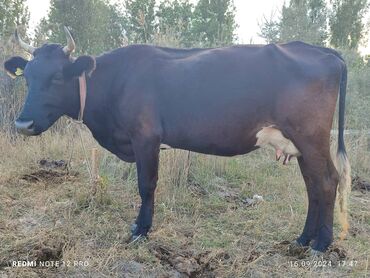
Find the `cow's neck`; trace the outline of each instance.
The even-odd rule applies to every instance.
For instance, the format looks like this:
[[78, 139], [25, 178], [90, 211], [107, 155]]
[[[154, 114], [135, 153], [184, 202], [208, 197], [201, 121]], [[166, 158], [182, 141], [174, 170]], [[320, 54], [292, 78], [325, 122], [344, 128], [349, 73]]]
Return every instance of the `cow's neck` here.
[[112, 66], [109, 62], [111, 61], [106, 61], [104, 56], [97, 58], [95, 70], [90, 77], [86, 77], [87, 88], [86, 101], [83, 120], [84, 124], [89, 128], [94, 136], [98, 141], [102, 140], [102, 137], [110, 137], [110, 123], [109, 119], [112, 115], [111, 107], [114, 100], [112, 100], [113, 91], [112, 90], [114, 78], [114, 74], [111, 73]]

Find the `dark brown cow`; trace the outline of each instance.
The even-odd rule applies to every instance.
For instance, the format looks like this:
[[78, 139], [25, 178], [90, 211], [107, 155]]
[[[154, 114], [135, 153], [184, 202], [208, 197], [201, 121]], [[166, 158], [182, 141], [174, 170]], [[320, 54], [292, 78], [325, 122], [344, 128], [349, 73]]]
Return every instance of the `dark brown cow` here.
[[[314, 251], [325, 251], [333, 239], [333, 214], [338, 182], [344, 232], [348, 229], [346, 217], [346, 201], [344, 192], [350, 185], [349, 168], [343, 137], [347, 71], [345, 63], [336, 51], [299, 42], [263, 45], [243, 45], [212, 49], [176, 49], [143, 45], [132, 45], [114, 50], [95, 58], [89, 56], [71, 57], [75, 45], [67, 28], [68, 45], [64, 48], [57, 44], [46, 44], [39, 48], [34, 48], [24, 43], [16, 36], [20, 45], [35, 57], [29, 62], [19, 57], [13, 57], [5, 63], [6, 70], [12, 75], [25, 75], [29, 92], [23, 110], [16, 123], [18, 130], [25, 135], [37, 135], [45, 131], [63, 114], [77, 119], [80, 109], [78, 77], [87, 72], [87, 97], [83, 120], [99, 143], [124, 161], [136, 162], [139, 188], [142, 205], [133, 230], [133, 237], [146, 236], [151, 227], [154, 207], [154, 196], [158, 175], [158, 162], [161, 143], [177, 148], [201, 153], [228, 156], [245, 154], [265, 145], [273, 145], [278, 158], [285, 156], [284, 163], [296, 156], [307, 188], [309, 201], [308, 214], [303, 232], [296, 243], [303, 246], [311, 245]], [[330, 132], [339, 91], [339, 122], [338, 165], [336, 169], [330, 154]]]

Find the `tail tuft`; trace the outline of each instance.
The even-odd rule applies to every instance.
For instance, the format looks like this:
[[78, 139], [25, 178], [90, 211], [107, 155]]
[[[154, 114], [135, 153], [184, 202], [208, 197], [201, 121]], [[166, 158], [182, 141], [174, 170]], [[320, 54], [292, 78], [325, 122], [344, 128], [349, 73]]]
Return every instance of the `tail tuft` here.
[[349, 195], [351, 191], [351, 169], [349, 161], [346, 152], [338, 150], [337, 157], [337, 170], [339, 174], [340, 179], [339, 180], [338, 188], [339, 214], [339, 220], [342, 227], [342, 230], [340, 234], [340, 238], [341, 240], [345, 239], [348, 233], [349, 226], [348, 217], [348, 201]]

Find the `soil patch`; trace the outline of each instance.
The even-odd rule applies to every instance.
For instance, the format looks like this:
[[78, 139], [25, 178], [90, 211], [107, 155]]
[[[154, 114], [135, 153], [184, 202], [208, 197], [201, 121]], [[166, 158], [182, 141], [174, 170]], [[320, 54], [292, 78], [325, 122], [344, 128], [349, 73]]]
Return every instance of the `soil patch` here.
[[363, 193], [370, 192], [370, 182], [367, 181], [363, 179], [358, 176], [355, 176], [352, 180], [352, 190], [357, 190], [362, 192]]
[[57, 160], [45, 159], [41, 159], [39, 162], [39, 164], [41, 168], [52, 169], [60, 169], [64, 170], [67, 169], [68, 164], [67, 163], [65, 160]]
[[67, 180], [71, 180], [77, 176], [78, 176], [78, 172], [71, 173], [66, 171], [60, 171], [48, 169], [40, 169], [29, 174], [25, 174], [19, 178], [30, 183], [36, 183], [41, 182], [45, 183], [58, 184], [62, 183]]
[[168, 244], [169, 243], [155, 242], [149, 246], [150, 252], [154, 254], [164, 265], [169, 265], [177, 271], [190, 277], [216, 277], [214, 270], [221, 264], [232, 264], [231, 256], [224, 251], [214, 252], [208, 251], [204, 251], [200, 253], [194, 250], [187, 246], [176, 247]]
[[[241, 189], [237, 187], [233, 187], [232, 185], [228, 184], [226, 180], [222, 179], [223, 178], [216, 177], [209, 183], [212, 184], [212, 191], [211, 189], [212, 194], [216, 194], [219, 198], [223, 199], [229, 203], [234, 203], [238, 207], [248, 207], [257, 205], [263, 201], [263, 197], [258, 195], [259, 194], [255, 194], [250, 198], [245, 196], [242, 193]], [[211, 194], [207, 189], [203, 187], [199, 184], [194, 183], [189, 186], [189, 189], [194, 196], [201, 197], [207, 196]], [[247, 184], [250, 185], [250, 183]]]

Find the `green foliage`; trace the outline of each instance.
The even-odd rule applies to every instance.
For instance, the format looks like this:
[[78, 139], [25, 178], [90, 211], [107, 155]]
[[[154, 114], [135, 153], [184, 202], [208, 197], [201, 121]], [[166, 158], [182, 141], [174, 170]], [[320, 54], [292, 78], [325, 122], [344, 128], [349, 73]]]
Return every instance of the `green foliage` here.
[[47, 41], [65, 44], [65, 38], [62, 29], [63, 24], [70, 28], [78, 46], [77, 53], [85, 53], [96, 54], [122, 45], [125, 39], [130, 43], [155, 43], [169, 37], [173, 37], [170, 41], [177, 41], [176, 45], [188, 47], [193, 46], [218, 46], [231, 44], [235, 38], [234, 32], [236, 27], [235, 20], [235, 9], [232, 0], [200, 0], [195, 7], [189, 0], [162, 0], [156, 8], [156, 0], [127, 0], [123, 2], [124, 9], [118, 5], [111, 5], [108, 0], [82, 0], [78, 1], [70, 0], [51, 0], [51, 6], [48, 16], [43, 18], [36, 31], [35, 43], [39, 45]]
[[283, 4], [281, 18], [277, 20], [265, 20], [261, 27], [260, 35], [269, 42], [284, 42], [298, 40], [304, 41], [316, 45], [324, 45], [328, 36], [327, 31], [327, 16], [328, 14], [325, 2], [324, 0], [291, 0], [289, 5]]
[[193, 5], [187, 0], [176, 0], [172, 1], [168, 0], [164, 0], [160, 4], [156, 15], [158, 19], [158, 30], [159, 34], [169, 34], [175, 37], [179, 41], [181, 45], [189, 47], [193, 44], [191, 37], [191, 25], [193, 17]]
[[30, 18], [29, 12], [26, 5], [26, 0], [2, 0], [0, 3], [0, 38], [7, 39], [10, 35], [14, 33], [15, 28], [18, 26], [22, 34], [24, 34], [28, 27], [29, 18]]
[[145, 43], [151, 42], [155, 33], [156, 29], [155, 18], [155, 13], [154, 9], [155, 5], [155, 0], [125, 0], [125, 27], [126, 35], [129, 41], [129, 42], [138, 43], [138, 42]]
[[301, 40], [307, 42], [318, 45], [325, 45], [325, 41], [327, 37], [326, 27], [327, 15], [326, 6], [324, 0], [291, 0], [289, 7], [284, 6], [282, 11], [281, 32], [280, 37], [281, 41]]
[[194, 41], [199, 41], [202, 46], [209, 46], [207, 47], [226, 45], [232, 44], [235, 38], [234, 32], [237, 26], [235, 20], [235, 7], [232, 0], [199, 0], [199, 1], [195, 8], [194, 13], [193, 25], [191, 31]]
[[369, 87], [370, 73], [370, 63], [365, 61], [357, 51], [353, 49], [348, 49], [340, 52], [346, 61], [347, 66], [349, 70], [348, 76], [348, 80], [346, 104], [346, 122], [348, 128], [361, 130], [365, 129], [366, 130], [370, 129], [369, 105], [370, 101]]
[[123, 42], [123, 17], [118, 6], [110, 4], [102, 0], [79, 0], [81, 1], [67, 0], [62, 1], [56, 0], [52, 0], [48, 16], [41, 21], [36, 33], [36, 42], [39, 44], [44, 41], [50, 41], [65, 44], [65, 35], [61, 26], [65, 25], [69, 27], [75, 39], [77, 46], [76, 53], [82, 53], [97, 54], [107, 50], [121, 46]]
[[[19, 32], [24, 40], [28, 42], [29, 40], [26, 33], [30, 16], [25, 0], [1, 0], [0, 5], [0, 64], [3, 65], [4, 61], [11, 55], [19, 55], [27, 57], [27, 54], [21, 49], [15, 45], [9, 43], [12, 35], [17, 27]], [[14, 134], [14, 125], [10, 125], [9, 123], [14, 122], [23, 104], [24, 90], [24, 81], [21, 79], [14, 81], [2, 70], [0, 70], [0, 130], [8, 132], [10, 134]]]
[[280, 23], [278, 20], [274, 20], [273, 16], [272, 14], [270, 18], [264, 18], [262, 24], [260, 24], [260, 31], [259, 36], [265, 39], [267, 43], [278, 43], [280, 40]]
[[190, 0], [162, 0], [159, 4], [157, 12], [155, 8], [156, 0], [125, 0], [125, 6], [126, 10], [125, 17], [125, 28], [128, 41], [134, 43], [151, 43], [155, 41], [164, 34], [171, 35], [182, 46], [188, 47], [193, 45], [210, 47], [214, 46], [229, 45], [234, 41], [235, 37], [234, 33], [236, 26], [235, 19], [235, 8], [232, 0], [200, 0], [194, 7]]
[[342, 49], [357, 49], [365, 33], [364, 18], [369, 6], [369, 0], [331, 0], [331, 9], [327, 9], [327, 4], [325, 0], [291, 0], [288, 5], [284, 4], [281, 11], [281, 17], [277, 19], [265, 19], [260, 28], [260, 36], [264, 38], [269, 42], [284, 42], [296, 40], [301, 40], [312, 44], [326, 46], [329, 40], [331, 46]]
[[358, 49], [359, 44], [364, 34], [364, 25], [363, 18], [368, 8], [368, 0], [332, 0], [333, 8], [330, 18], [330, 27], [331, 35], [330, 42], [333, 46], [345, 49]]

